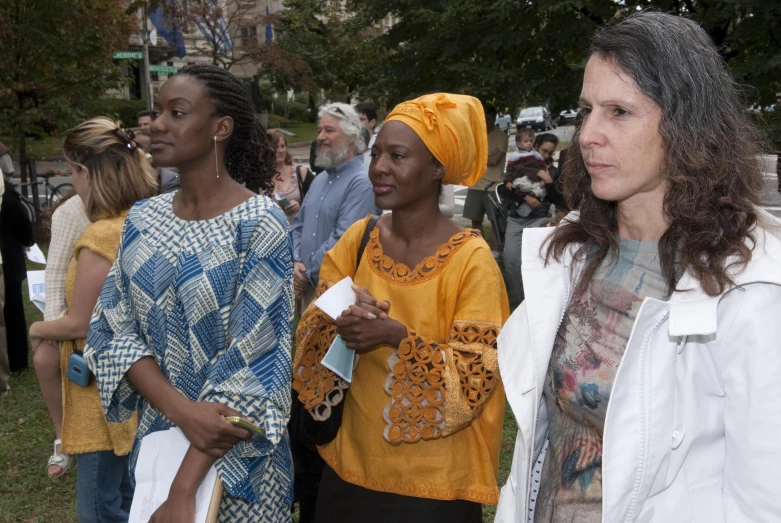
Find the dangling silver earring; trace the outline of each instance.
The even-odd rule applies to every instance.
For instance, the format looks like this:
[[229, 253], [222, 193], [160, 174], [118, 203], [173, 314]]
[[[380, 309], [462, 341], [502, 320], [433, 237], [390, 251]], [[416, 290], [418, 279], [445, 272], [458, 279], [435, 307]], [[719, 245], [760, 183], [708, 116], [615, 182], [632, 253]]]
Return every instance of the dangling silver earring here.
[[220, 178], [217, 151], [217, 139], [216, 135], [213, 137], [214, 145], [215, 166], [216, 171], [216, 175], [218, 179]]

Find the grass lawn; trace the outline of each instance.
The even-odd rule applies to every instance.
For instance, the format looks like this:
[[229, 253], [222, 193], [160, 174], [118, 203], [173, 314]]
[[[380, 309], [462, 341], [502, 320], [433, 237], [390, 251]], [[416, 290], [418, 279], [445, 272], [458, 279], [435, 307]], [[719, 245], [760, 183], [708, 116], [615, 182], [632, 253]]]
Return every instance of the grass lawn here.
[[[49, 480], [46, 474], [46, 462], [51, 452], [55, 434], [42, 399], [36, 376], [30, 360], [30, 369], [11, 377], [11, 390], [0, 396], [0, 476], [3, 480], [0, 484], [0, 523], [77, 523], [75, 508], [75, 465], [63, 479], [55, 481]], [[510, 470], [517, 427], [511, 410], [507, 404], [500, 456], [498, 480], [500, 487], [504, 485]], [[29, 302], [26, 283], [24, 289], [25, 308], [28, 325], [43, 318], [37, 308]], [[496, 508], [485, 506], [483, 512], [483, 523], [492, 523]], [[40, 270], [44, 267], [28, 261], [28, 270]], [[41, 245], [42, 250], [47, 253], [48, 245]]]
[[[35, 159], [40, 159], [45, 157], [58, 156], [62, 156], [62, 145], [63, 139], [60, 137], [53, 137], [45, 135], [42, 140], [36, 140], [31, 137], [26, 138], [26, 151], [28, 156]], [[0, 136], [0, 141], [8, 147], [11, 151], [13, 158], [18, 160], [19, 156], [18, 151], [18, 140], [14, 137], [4, 136]]]
[[[75, 475], [69, 472], [64, 479], [56, 481], [49, 480], [46, 474], [46, 463], [51, 452], [55, 434], [40, 393], [37, 379], [30, 360], [30, 369], [11, 377], [11, 390], [0, 397], [0, 477], [4, 478], [0, 487], [0, 522], [42, 523], [46, 522], [69, 523], [78, 521], [75, 512]], [[28, 299], [27, 284], [23, 285], [25, 309], [28, 325], [43, 318], [42, 314]], [[28, 270], [40, 270], [44, 267], [28, 261]], [[41, 245], [42, 250], [46, 253], [48, 245]]]
[[302, 123], [292, 127], [288, 127], [284, 129], [294, 133], [297, 135], [295, 136], [288, 137], [288, 143], [293, 144], [299, 142], [306, 142], [316, 140], [316, 133], [317, 123]]

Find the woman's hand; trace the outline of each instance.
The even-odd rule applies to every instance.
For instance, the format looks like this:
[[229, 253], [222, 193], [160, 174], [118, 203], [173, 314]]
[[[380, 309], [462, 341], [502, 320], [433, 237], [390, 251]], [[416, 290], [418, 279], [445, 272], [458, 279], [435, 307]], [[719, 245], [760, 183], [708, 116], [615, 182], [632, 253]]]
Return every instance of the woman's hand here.
[[335, 320], [337, 331], [344, 341], [347, 347], [361, 354], [369, 352], [381, 345], [387, 345], [397, 348], [403, 339], [407, 337], [407, 328], [399, 322], [389, 317], [382, 319], [375, 317], [371, 319], [363, 315], [367, 312], [354, 304]]
[[174, 492], [173, 486], [167, 500], [155, 511], [149, 521], [149, 523], [194, 523], [195, 519], [196, 507], [195, 492], [194, 494]]
[[533, 209], [539, 209], [541, 206], [541, 202], [535, 197], [533, 195], [527, 194], [524, 199], [529, 206]]
[[390, 309], [390, 304], [387, 300], [381, 301], [376, 300], [369, 292], [367, 289], [353, 284], [352, 288], [356, 295], [356, 306], [357, 306], [379, 318], [383, 319], [387, 318], [387, 314]]
[[304, 293], [309, 286], [309, 280], [305, 277], [306, 268], [304, 264], [296, 261], [294, 264], [294, 288], [295, 296], [296, 300], [300, 300], [303, 296]]
[[294, 200], [289, 202], [291, 203], [286, 207], [283, 208], [284, 212], [288, 215], [292, 215], [298, 212], [300, 208], [300, 202]]
[[224, 418], [230, 416], [239, 416], [246, 419], [241, 413], [223, 404], [214, 402], [189, 402], [177, 411], [176, 417], [171, 419], [182, 431], [187, 438], [191, 445], [203, 453], [214, 458], [221, 458], [238, 443], [252, 438], [251, 432], [246, 429], [234, 426]]
[[356, 286], [352, 286], [358, 297], [356, 305], [352, 305], [335, 320], [337, 331], [345, 342], [347, 347], [354, 350], [360, 354], [368, 352], [382, 345], [389, 345], [393, 347], [398, 347], [402, 340], [407, 337], [407, 328], [399, 322], [389, 317], [387, 313], [390, 309], [390, 304], [386, 301], [378, 302], [366, 289]]

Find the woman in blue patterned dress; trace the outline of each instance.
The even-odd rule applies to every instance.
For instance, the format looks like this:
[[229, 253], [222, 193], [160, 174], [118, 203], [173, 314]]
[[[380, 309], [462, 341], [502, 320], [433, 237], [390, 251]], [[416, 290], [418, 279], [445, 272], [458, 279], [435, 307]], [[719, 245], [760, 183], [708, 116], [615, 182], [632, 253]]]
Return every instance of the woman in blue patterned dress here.
[[[178, 426], [191, 443], [165, 503], [158, 508], [150, 522], [194, 522], [195, 492], [213, 463], [225, 487], [218, 521], [289, 522], [292, 497], [292, 465], [286, 428], [290, 405], [291, 359], [291, 332], [293, 315], [292, 250], [285, 213], [269, 198], [252, 193], [273, 189], [274, 150], [269, 146], [264, 129], [256, 122], [246, 88], [232, 75], [219, 67], [187, 66], [163, 85], [154, 106], [152, 155], [156, 165], [178, 167], [181, 180], [181, 191], [141, 202], [132, 209], [125, 224], [118, 254], [93, 316], [85, 356], [96, 376], [107, 420], [118, 423], [139, 410], [139, 430], [131, 456], [131, 472], [144, 435]], [[267, 439], [252, 439], [249, 431], [230, 425], [225, 416], [244, 416], [265, 429]]]

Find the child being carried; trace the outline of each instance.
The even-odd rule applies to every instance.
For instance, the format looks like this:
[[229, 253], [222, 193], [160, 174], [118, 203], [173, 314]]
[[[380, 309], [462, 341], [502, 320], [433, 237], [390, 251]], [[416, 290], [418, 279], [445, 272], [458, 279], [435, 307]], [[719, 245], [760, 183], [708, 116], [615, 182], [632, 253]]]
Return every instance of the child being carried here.
[[539, 200], [546, 196], [545, 184], [553, 182], [547, 170], [544, 159], [537, 151], [533, 150], [534, 132], [530, 129], [521, 129], [516, 136], [516, 145], [518, 150], [510, 155], [505, 173], [505, 186], [508, 190], [520, 195], [531, 194]]

